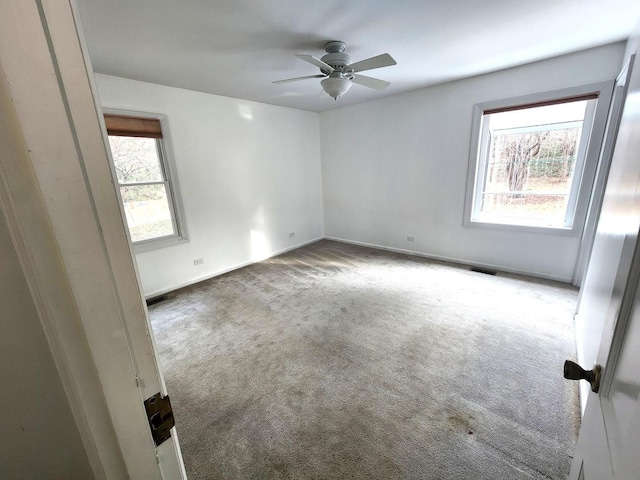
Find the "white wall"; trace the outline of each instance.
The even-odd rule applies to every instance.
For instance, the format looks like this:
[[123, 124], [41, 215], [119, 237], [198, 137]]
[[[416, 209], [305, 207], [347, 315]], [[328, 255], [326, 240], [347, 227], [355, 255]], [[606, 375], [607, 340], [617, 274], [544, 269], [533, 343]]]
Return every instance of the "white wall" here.
[[89, 479], [94, 477], [49, 348], [37, 312], [11, 240], [3, 214], [0, 211], [0, 303], [2, 307], [0, 347], [0, 423], [2, 430], [0, 437], [0, 476], [4, 479], [57, 479], [68, 478]]
[[[322, 237], [323, 227], [318, 114], [109, 76], [95, 74], [102, 107], [164, 114], [168, 116], [169, 127], [179, 183], [181, 188], [189, 239], [188, 243], [136, 255], [144, 292], [148, 296], [176, 288]], [[195, 267], [192, 260], [204, 257], [204, 265]], [[289, 232], [295, 232], [295, 238], [289, 238]]]
[[[325, 236], [410, 251], [430, 256], [495, 267], [570, 282], [580, 243], [580, 238], [462, 227], [471, 134], [472, 108], [478, 103], [613, 79], [617, 76], [622, 64], [625, 44], [616, 44], [503, 71], [440, 85], [320, 114], [320, 120]], [[415, 236], [415, 242], [407, 242], [407, 235]]]

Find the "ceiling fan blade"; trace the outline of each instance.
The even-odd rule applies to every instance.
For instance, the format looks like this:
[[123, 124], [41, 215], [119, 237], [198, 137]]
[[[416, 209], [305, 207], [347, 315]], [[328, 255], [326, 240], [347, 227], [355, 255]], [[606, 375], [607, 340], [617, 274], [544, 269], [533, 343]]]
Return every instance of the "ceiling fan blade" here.
[[316, 75], [312, 75], [287, 79], [274, 81], [271, 83], [275, 84], [279, 84], [293, 82], [306, 79], [317, 78], [323, 78], [327, 76], [323, 74], [318, 74]]
[[386, 88], [391, 84], [389, 82], [375, 78], [362, 75], [354, 75], [352, 81], [355, 83], [377, 90], [382, 90]]
[[380, 55], [363, 60], [350, 65], [349, 64], [349, 69], [353, 69], [354, 72], [362, 71], [384, 67], [389, 66], [395, 65], [398, 63], [387, 53], [385, 53]]
[[323, 70], [328, 70], [330, 73], [334, 71], [334, 68], [327, 64], [321, 60], [311, 55], [297, 54], [296, 55], [297, 57], [322, 69]]

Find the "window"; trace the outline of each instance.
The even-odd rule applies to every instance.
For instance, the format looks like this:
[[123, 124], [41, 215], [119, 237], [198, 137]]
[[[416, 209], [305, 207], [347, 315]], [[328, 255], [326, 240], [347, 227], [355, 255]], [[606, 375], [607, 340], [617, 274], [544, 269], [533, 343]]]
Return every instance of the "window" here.
[[160, 119], [106, 114], [105, 121], [112, 155], [115, 181], [118, 185], [130, 238], [137, 250], [145, 250], [165, 246], [186, 240], [185, 231], [178, 215], [177, 200], [177, 188], [171, 176]]
[[591, 90], [575, 95], [546, 98], [541, 96], [518, 99], [512, 102], [504, 101], [476, 106], [474, 122], [475, 140], [472, 146], [470, 177], [467, 196], [466, 224], [555, 229], [579, 234], [583, 224], [596, 165], [608, 101], [600, 101], [600, 92]]

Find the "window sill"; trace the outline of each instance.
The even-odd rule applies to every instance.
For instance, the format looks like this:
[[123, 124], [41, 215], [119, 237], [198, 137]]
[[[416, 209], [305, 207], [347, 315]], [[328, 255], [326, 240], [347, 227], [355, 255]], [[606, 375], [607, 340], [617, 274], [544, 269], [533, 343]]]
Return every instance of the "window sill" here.
[[484, 220], [466, 220], [463, 225], [466, 228], [472, 228], [507, 231], [513, 232], [563, 236], [572, 237], [579, 237], [581, 231], [579, 226], [574, 225], [573, 228], [529, 225], [524, 224], [502, 223], [498, 221]]
[[133, 250], [135, 254], [142, 253], [165, 248], [186, 243], [189, 242], [188, 238], [177, 235], [173, 235], [173, 236], [147, 240], [133, 243]]

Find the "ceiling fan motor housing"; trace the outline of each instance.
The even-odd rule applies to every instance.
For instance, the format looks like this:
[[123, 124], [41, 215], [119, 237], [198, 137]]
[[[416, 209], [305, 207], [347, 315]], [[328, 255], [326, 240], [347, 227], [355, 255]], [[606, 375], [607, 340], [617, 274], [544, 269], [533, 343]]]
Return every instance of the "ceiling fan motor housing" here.
[[[351, 62], [350, 56], [344, 52], [346, 48], [346, 44], [341, 41], [332, 41], [325, 44], [325, 49], [327, 54], [322, 57], [321, 60], [332, 67], [337, 71], [346, 73], [346, 68]], [[321, 69], [322, 73], [328, 74], [332, 72]]]

